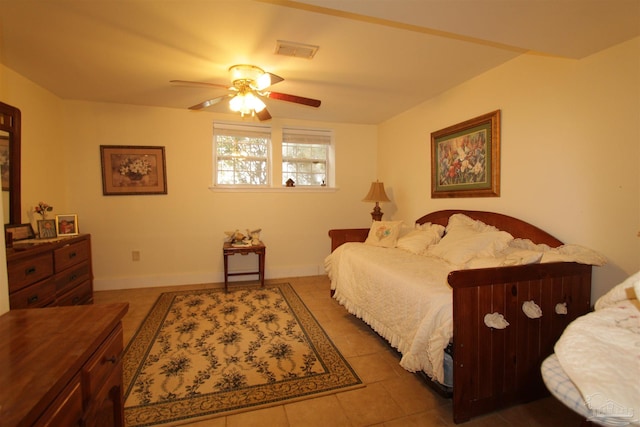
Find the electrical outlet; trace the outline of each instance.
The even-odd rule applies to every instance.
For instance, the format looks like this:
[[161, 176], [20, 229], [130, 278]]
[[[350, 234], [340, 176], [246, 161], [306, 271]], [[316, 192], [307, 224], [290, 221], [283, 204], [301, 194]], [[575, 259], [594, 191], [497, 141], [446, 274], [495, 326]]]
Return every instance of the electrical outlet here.
[[140, 261], [140, 251], [132, 251], [132, 261]]

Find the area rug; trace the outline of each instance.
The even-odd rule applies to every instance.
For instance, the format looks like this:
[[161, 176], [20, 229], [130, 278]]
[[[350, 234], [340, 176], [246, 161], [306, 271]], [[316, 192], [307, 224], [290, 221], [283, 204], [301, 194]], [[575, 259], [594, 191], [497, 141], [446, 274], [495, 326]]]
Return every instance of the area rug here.
[[362, 382], [288, 283], [263, 287], [236, 285], [226, 294], [223, 289], [189, 290], [161, 294], [125, 350], [123, 358], [123, 372], [126, 426], [175, 425], [283, 403], [362, 386]]

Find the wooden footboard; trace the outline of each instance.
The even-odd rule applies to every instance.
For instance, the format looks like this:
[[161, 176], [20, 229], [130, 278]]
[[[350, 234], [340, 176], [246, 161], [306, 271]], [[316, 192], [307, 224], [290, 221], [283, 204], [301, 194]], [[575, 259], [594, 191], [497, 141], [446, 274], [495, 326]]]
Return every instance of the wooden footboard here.
[[[540, 372], [540, 364], [553, 350], [554, 344], [570, 321], [590, 311], [591, 266], [574, 263], [550, 263], [511, 267], [455, 271], [449, 274], [448, 280], [453, 289], [454, 349], [454, 375], [453, 400], [454, 422], [460, 423], [468, 420], [472, 417], [514, 404], [534, 400], [547, 394]], [[484, 315], [496, 312], [502, 314], [510, 324], [504, 329], [492, 329], [484, 324]], [[522, 310], [523, 302], [533, 300], [542, 310], [542, 317], [535, 319], [528, 318]], [[566, 303], [567, 314], [556, 314], [557, 303]]]

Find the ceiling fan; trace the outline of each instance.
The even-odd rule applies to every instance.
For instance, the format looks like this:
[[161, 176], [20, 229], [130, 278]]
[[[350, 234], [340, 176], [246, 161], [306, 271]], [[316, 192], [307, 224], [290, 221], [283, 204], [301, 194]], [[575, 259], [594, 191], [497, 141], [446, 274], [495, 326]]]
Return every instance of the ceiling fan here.
[[187, 81], [181, 80], [170, 80], [174, 84], [210, 87], [221, 87], [227, 89], [230, 93], [207, 100], [188, 108], [192, 110], [200, 110], [217, 104], [227, 98], [231, 98], [228, 105], [232, 111], [239, 112], [244, 116], [249, 114], [257, 117], [261, 121], [268, 120], [272, 118], [261, 98], [268, 98], [305, 105], [318, 108], [321, 104], [320, 100], [266, 90], [271, 86], [284, 80], [283, 78], [271, 73], [266, 72], [259, 67], [252, 65], [241, 64], [229, 67], [231, 86], [227, 86], [213, 83]]

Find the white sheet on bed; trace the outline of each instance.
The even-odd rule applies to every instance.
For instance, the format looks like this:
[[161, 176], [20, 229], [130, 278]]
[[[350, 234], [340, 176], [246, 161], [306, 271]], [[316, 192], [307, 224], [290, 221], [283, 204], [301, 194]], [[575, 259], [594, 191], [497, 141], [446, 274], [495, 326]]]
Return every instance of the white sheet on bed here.
[[640, 304], [636, 298], [629, 298], [630, 290], [635, 287], [640, 288], [640, 273], [636, 273], [597, 301], [595, 311], [577, 319], [568, 326], [555, 346], [555, 352], [563, 369], [579, 390], [588, 407], [596, 416], [595, 421], [607, 425], [640, 425]]
[[447, 282], [447, 274], [457, 268], [439, 258], [412, 254], [398, 248], [384, 248], [358, 243], [345, 243], [325, 259], [325, 267], [335, 291], [334, 297], [351, 313], [362, 319], [402, 354], [401, 366], [411, 372], [423, 371], [442, 384], [444, 380], [443, 363], [444, 350], [452, 336], [452, 291]]

